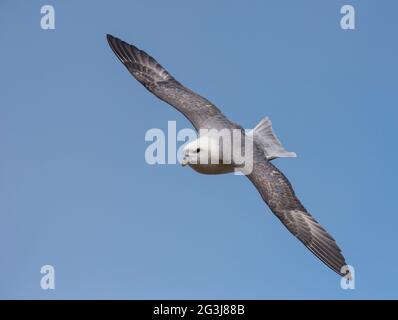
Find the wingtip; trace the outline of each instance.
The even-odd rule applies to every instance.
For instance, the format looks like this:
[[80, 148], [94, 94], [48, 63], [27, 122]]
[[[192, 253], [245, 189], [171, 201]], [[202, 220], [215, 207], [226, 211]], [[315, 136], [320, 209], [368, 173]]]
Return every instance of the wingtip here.
[[106, 39], [107, 37], [108, 42], [116, 37], [114, 37], [114, 36], [110, 34], [106, 34]]
[[127, 43], [119, 38], [114, 36], [110, 34], [106, 34], [106, 37], [109, 44], [112, 48], [114, 47], [115, 43], [117, 43], [125, 45], [132, 47], [133, 47], [138, 50], [136, 47], [128, 43]]

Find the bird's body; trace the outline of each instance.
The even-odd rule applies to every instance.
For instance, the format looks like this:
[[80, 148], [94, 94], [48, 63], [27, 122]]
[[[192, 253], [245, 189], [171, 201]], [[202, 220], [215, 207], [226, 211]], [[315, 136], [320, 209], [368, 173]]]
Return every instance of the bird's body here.
[[[222, 174], [234, 172], [237, 167], [231, 153], [230, 161], [224, 161], [223, 152], [219, 142], [220, 138], [215, 130], [213, 135], [209, 132], [200, 135], [197, 139], [186, 144], [183, 150], [184, 157], [182, 161], [182, 165], [188, 165], [197, 172], [203, 174]], [[229, 129], [227, 133], [231, 132]]]
[[[240, 126], [232, 122], [215, 106], [209, 101], [185, 87], [171, 76], [166, 70], [151, 57], [143, 51], [108, 34], [107, 38], [110, 46], [119, 59], [136, 79], [140, 82], [152, 93], [162, 100], [170, 104], [187, 117], [199, 133], [198, 139], [189, 143], [185, 146], [182, 164], [191, 166], [195, 171], [204, 174], [219, 174], [242, 171], [256, 187], [263, 199], [274, 213], [291, 233], [297, 237], [309, 250], [334, 271], [341, 275], [345, 275], [342, 269], [346, 264], [345, 259], [335, 241], [327, 232], [307, 211], [296, 196], [289, 181], [270, 161], [279, 157], [295, 157], [294, 153], [286, 151], [272, 130], [271, 123], [267, 118], [263, 119], [252, 132], [248, 133]], [[233, 138], [235, 132], [238, 136], [227, 150], [225, 142], [221, 143], [216, 133], [222, 131]]]
[[200, 164], [189, 164], [192, 169], [201, 174], [208, 174], [210, 175], [223, 174], [235, 172], [235, 167], [234, 165], [226, 164], [202, 164], [198, 163]]

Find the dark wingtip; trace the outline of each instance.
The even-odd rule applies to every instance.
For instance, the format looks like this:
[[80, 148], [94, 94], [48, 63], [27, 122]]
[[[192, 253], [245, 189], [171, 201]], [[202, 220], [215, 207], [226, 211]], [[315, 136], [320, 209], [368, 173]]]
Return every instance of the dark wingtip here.
[[112, 48], [113, 49], [115, 48], [115, 44], [118, 43], [124, 45], [133, 47], [138, 50], [137, 48], [132, 45], [131, 45], [120, 39], [110, 34], [107, 34], [106, 36], [108, 43]]
[[115, 37], [110, 34], [106, 34], [106, 36], [108, 44], [112, 50], [116, 55], [117, 56], [119, 57], [119, 55], [115, 49], [114, 42]]
[[106, 37], [109, 44], [111, 40], [116, 38], [110, 34], [106, 34]]

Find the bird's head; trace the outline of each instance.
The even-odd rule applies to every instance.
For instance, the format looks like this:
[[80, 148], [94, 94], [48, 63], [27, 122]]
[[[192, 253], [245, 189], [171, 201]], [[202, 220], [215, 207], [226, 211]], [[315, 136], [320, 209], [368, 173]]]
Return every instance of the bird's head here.
[[211, 160], [212, 152], [214, 148], [212, 141], [208, 137], [204, 136], [197, 139], [186, 144], [183, 150], [183, 158], [181, 162], [182, 166], [188, 165], [209, 164]]

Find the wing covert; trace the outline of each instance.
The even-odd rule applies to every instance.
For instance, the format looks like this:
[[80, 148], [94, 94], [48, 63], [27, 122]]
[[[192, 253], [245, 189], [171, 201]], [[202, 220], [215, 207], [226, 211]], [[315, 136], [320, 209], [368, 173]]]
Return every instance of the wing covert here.
[[182, 113], [194, 126], [198, 130], [206, 120], [214, 116], [222, 115], [219, 109], [208, 100], [187, 88], [180, 83], [165, 69], [153, 58], [145, 52], [111, 35], [107, 35], [107, 39], [110, 46], [113, 51], [119, 59], [133, 76], [152, 93], [162, 100], [168, 103]]
[[345, 259], [340, 249], [333, 238], [307, 211], [296, 196], [290, 183], [286, 177], [272, 164], [266, 160], [262, 161], [256, 162], [252, 172], [248, 177], [255, 186], [264, 200], [273, 212], [291, 233], [295, 236], [317, 257], [330, 268], [340, 275], [345, 276], [341, 272], [341, 268], [346, 265]]

